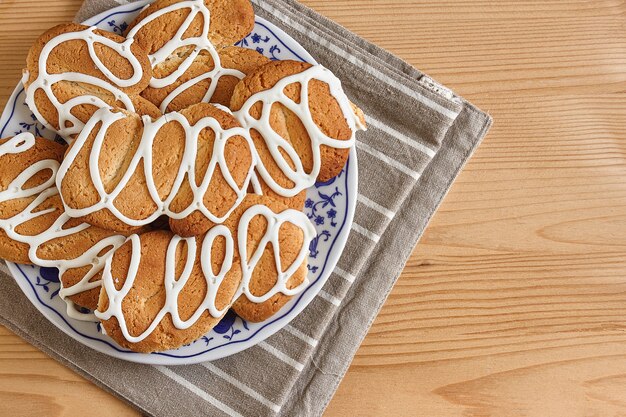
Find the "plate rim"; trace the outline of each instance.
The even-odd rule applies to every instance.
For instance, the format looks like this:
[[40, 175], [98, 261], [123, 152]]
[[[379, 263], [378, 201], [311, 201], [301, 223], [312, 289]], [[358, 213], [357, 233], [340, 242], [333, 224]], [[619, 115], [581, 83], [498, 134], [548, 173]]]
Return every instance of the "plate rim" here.
[[[345, 219], [330, 249], [318, 278], [301, 293], [296, 303], [292, 308], [261, 327], [250, 337], [188, 356], [172, 356], [165, 352], [153, 354], [143, 354], [127, 350], [117, 345], [111, 340], [96, 339], [72, 327], [66, 316], [42, 301], [25, 273], [18, 264], [6, 261], [7, 266], [13, 278], [27, 298], [43, 316], [57, 328], [77, 342], [100, 353], [119, 359], [135, 363], [170, 366], [188, 365], [217, 360], [229, 356], [237, 354], [262, 342], [281, 330], [300, 314], [319, 294], [330, 277], [343, 253], [350, 234], [356, 208], [358, 191], [358, 163], [356, 150], [354, 146], [350, 151], [346, 172], [346, 203], [347, 209]], [[255, 16], [255, 23], [263, 27], [275, 36], [278, 41], [294, 55], [304, 61], [317, 64], [316, 60], [294, 39], [283, 30], [260, 16]], [[94, 26], [116, 15], [138, 12], [152, 1], [142, 0], [137, 2], [117, 6], [102, 12], [84, 21], [83, 24]], [[0, 118], [0, 137], [15, 113], [17, 97], [24, 91], [23, 83], [19, 82], [8, 99]], [[297, 52], [284, 42], [284, 38], [299, 46], [302, 50]], [[341, 248], [340, 253], [333, 256], [333, 249], [336, 245]], [[7, 112], [9, 103], [12, 104], [11, 112]], [[58, 317], [53, 316], [48, 309], [55, 313]], [[310, 291], [314, 286], [318, 288], [314, 291]], [[238, 348], [230, 348], [234, 344]]]

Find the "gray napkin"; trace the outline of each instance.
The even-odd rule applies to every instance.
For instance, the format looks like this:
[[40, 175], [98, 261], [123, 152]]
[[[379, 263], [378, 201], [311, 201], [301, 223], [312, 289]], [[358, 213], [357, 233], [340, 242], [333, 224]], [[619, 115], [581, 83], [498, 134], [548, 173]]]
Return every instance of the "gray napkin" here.
[[[358, 135], [359, 193], [355, 220], [345, 251], [322, 293], [285, 329], [262, 343], [241, 353], [215, 362], [181, 367], [157, 367], [128, 363], [105, 356], [81, 345], [58, 330], [36, 311], [7, 274], [1, 272], [0, 322], [48, 354], [149, 415], [164, 416], [224, 415], [237, 416], [314, 416], [322, 414], [427, 224], [459, 172], [492, 124], [490, 117], [406, 63], [293, 0], [253, 0], [257, 13], [285, 30], [342, 80], [348, 96], [367, 113], [369, 130]], [[77, 16], [77, 22], [125, 2], [121, 0], [87, 0]]]

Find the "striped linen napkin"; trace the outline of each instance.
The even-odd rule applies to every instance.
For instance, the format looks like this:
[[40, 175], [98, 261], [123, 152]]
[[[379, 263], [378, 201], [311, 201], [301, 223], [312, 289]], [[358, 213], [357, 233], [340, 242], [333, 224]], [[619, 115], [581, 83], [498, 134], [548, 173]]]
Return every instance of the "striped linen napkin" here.
[[[164, 416], [226, 415], [231, 416], [314, 416], [322, 414], [427, 224], [462, 167], [478, 145], [491, 125], [490, 117], [398, 58], [366, 41], [293, 0], [253, 0], [257, 14], [273, 22], [286, 31], [342, 80], [348, 96], [368, 115], [369, 130], [358, 135], [359, 185], [358, 204], [349, 240], [337, 267], [319, 296], [286, 328], [262, 343], [241, 353], [215, 362], [179, 367], [157, 367], [124, 362], [98, 353], [76, 342], [58, 330], [37, 312], [6, 273], [1, 273], [0, 322], [51, 356], [149, 415]], [[77, 16], [77, 22], [127, 1], [122, 0], [87, 0]]]

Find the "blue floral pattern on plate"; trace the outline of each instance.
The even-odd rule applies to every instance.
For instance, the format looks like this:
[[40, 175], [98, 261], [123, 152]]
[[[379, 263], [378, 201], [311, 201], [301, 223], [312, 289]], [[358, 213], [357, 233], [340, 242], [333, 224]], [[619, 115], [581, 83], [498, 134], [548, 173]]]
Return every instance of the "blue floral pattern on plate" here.
[[[8, 264], [23, 291], [40, 311], [59, 328], [82, 343], [104, 353], [131, 361], [154, 364], [171, 365], [196, 363], [221, 358], [255, 345], [283, 327], [309, 303], [319, 291], [330, 274], [344, 245], [348, 234], [355, 203], [356, 189], [356, 153], [352, 152], [348, 165], [338, 177], [326, 183], [318, 184], [308, 191], [305, 212], [315, 226], [318, 234], [309, 247], [310, 256], [308, 265], [310, 285], [304, 292], [290, 301], [280, 313], [265, 323], [248, 323], [230, 311], [213, 330], [198, 340], [175, 351], [149, 355], [136, 354], [118, 346], [102, 333], [99, 323], [75, 321], [67, 316], [65, 303], [58, 296], [60, 286], [57, 269]], [[255, 49], [271, 59], [287, 59], [314, 62], [312, 57], [282, 31], [263, 19], [257, 18], [254, 31], [238, 44], [244, 47]], [[24, 102], [24, 90], [20, 84], [9, 100], [0, 119], [0, 137], [27, 131], [51, 139], [62, 140], [37, 121]], [[117, 33], [122, 33], [146, 2], [140, 2], [122, 6], [90, 19], [87, 23]]]
[[254, 49], [259, 53], [264, 55], [273, 60], [280, 60], [279, 56], [281, 52], [281, 50], [278, 44], [275, 39], [267, 35], [263, 36], [258, 32], [253, 32], [247, 37], [235, 45], [247, 48]]

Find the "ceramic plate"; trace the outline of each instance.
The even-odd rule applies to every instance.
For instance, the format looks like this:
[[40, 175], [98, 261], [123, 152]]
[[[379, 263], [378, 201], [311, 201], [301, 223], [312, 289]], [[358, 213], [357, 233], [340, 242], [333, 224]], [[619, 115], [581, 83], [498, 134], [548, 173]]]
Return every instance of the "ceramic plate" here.
[[[65, 303], [58, 296], [59, 287], [58, 270], [8, 263], [9, 268], [16, 281], [29, 299], [48, 320], [76, 340], [98, 351], [121, 359], [148, 364], [171, 365], [183, 365], [213, 360], [234, 354], [257, 344], [284, 327], [316, 297], [334, 268], [343, 250], [351, 227], [357, 194], [357, 166], [356, 153], [353, 149], [346, 167], [338, 177], [327, 183], [317, 185], [308, 191], [305, 212], [315, 226], [317, 235], [310, 245], [309, 268], [310, 286], [302, 293], [289, 302], [276, 316], [263, 323], [247, 323], [232, 313], [228, 314], [213, 330], [192, 344], [173, 351], [150, 354], [135, 353], [122, 348], [100, 332], [99, 323], [77, 321], [67, 316]], [[257, 16], [254, 31], [238, 44], [244, 47], [251, 48], [272, 59], [283, 60], [289, 59], [315, 63], [314, 59], [299, 44], [280, 29]], [[25, 96], [21, 83], [15, 90], [8, 102], [0, 119], [0, 137], [12, 136], [23, 131], [29, 131], [36, 135], [54, 139], [54, 133], [46, 130], [34, 117], [24, 102]], [[87, 20], [85, 24], [97, 26], [102, 29], [121, 34], [146, 3], [145, 1], [117, 7]]]

